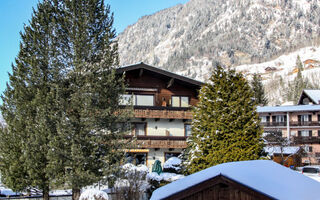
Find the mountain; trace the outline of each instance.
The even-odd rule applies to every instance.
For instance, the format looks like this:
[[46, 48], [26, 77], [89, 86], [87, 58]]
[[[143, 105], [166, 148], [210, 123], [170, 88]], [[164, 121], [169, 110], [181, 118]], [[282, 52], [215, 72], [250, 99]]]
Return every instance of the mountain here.
[[134, 24], [126, 28], [118, 37], [120, 61], [120, 65], [127, 65], [143, 61], [149, 64], [200, 80], [207, 80], [211, 67], [217, 63], [231, 67], [265, 62], [276, 58], [284, 54], [296, 51], [304, 47], [320, 44], [320, 2], [316, 0], [191, 0], [183, 5], [178, 5], [141, 18]]

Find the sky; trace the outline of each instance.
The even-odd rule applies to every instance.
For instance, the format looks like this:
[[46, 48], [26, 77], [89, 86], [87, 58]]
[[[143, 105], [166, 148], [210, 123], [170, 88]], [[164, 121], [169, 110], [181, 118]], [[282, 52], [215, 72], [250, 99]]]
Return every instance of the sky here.
[[[38, 0], [1, 0], [0, 3], [0, 71], [0, 94], [2, 94], [6, 87], [6, 83], [9, 81], [8, 74], [12, 72], [12, 68], [11, 66], [17, 56], [19, 49], [20, 36], [19, 32], [23, 31], [24, 25], [28, 25], [31, 18], [32, 9], [36, 7]], [[189, 0], [105, 0], [105, 3], [109, 4], [113, 13], [114, 11], [114, 27], [118, 33], [121, 33], [127, 26], [135, 23], [140, 17], [152, 14], [163, 9], [171, 7], [180, 3], [183, 4]], [[0, 98], [0, 104], [2, 104], [2, 100]]]

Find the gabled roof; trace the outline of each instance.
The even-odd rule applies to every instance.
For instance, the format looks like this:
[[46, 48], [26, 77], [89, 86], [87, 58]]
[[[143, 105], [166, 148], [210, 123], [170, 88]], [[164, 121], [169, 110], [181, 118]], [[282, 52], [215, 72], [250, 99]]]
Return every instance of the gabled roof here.
[[301, 99], [305, 96], [309, 97], [309, 98], [312, 102], [314, 104], [320, 104], [319, 101], [320, 103], [320, 90], [313, 89], [315, 90], [310, 89], [306, 89], [304, 90], [303, 90], [301, 94], [299, 99], [298, 104], [302, 104], [303, 99]]
[[146, 64], [142, 62], [140, 63], [131, 65], [123, 66], [117, 69], [117, 73], [121, 73], [138, 69], [142, 69], [155, 73], [159, 75], [164, 76], [178, 80], [192, 85], [197, 87], [201, 87], [204, 83], [190, 78], [173, 73], [156, 67], [149, 65]]
[[264, 160], [256, 160], [252, 161], [243, 161], [226, 163], [214, 166], [196, 173], [192, 174], [181, 179], [159, 188], [153, 192], [151, 200], [163, 199], [171, 196], [177, 193], [186, 191], [187, 189], [210, 179], [212, 179], [221, 175], [255, 191], [271, 198], [284, 200], [319, 199], [320, 195], [320, 183], [304, 175], [283, 166], [272, 161]]
[[257, 108], [257, 112], [260, 113], [264, 113], [281, 112], [294, 112], [315, 111], [320, 111], [320, 105], [297, 105], [295, 106], [261, 106], [263, 107], [258, 106]]

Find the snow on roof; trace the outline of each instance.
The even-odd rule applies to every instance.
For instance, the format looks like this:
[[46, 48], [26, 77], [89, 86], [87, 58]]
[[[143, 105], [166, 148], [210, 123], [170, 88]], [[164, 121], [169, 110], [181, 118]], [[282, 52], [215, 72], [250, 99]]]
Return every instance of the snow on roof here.
[[270, 155], [272, 155], [276, 153], [277, 154], [289, 154], [289, 155], [297, 153], [299, 150], [301, 148], [296, 146], [282, 147], [282, 150], [280, 146], [266, 146], [268, 147], [264, 147], [264, 151], [268, 153]]
[[317, 104], [319, 104], [320, 98], [320, 90], [303, 90], [307, 96], [308, 96]]
[[20, 193], [14, 192], [10, 189], [6, 188], [0, 188], [0, 195], [7, 196], [15, 196], [20, 195]]
[[226, 163], [214, 166], [191, 175], [159, 188], [153, 192], [151, 200], [157, 200], [165, 198], [182, 191], [207, 180], [220, 175], [233, 180], [250, 188], [256, 191], [264, 194], [275, 199], [288, 200], [315, 199], [319, 199], [320, 195], [320, 183], [312, 179], [272, 161], [264, 160], [256, 160], [252, 161], [243, 161]]
[[291, 112], [308, 111], [319, 111], [320, 109], [320, 105], [297, 105], [295, 106], [262, 106], [264, 107], [258, 106], [257, 108], [257, 112], [260, 113], [278, 112]]

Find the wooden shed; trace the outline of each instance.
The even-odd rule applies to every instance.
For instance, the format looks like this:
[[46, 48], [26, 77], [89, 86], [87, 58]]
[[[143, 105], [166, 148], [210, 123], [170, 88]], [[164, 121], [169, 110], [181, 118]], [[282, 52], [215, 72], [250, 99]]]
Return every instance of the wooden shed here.
[[211, 167], [159, 188], [152, 194], [151, 200], [229, 200], [282, 199], [294, 200], [297, 199], [319, 199], [320, 193], [320, 183], [295, 171], [282, 166], [272, 161], [262, 160], [255, 161], [246, 161], [226, 163]]

